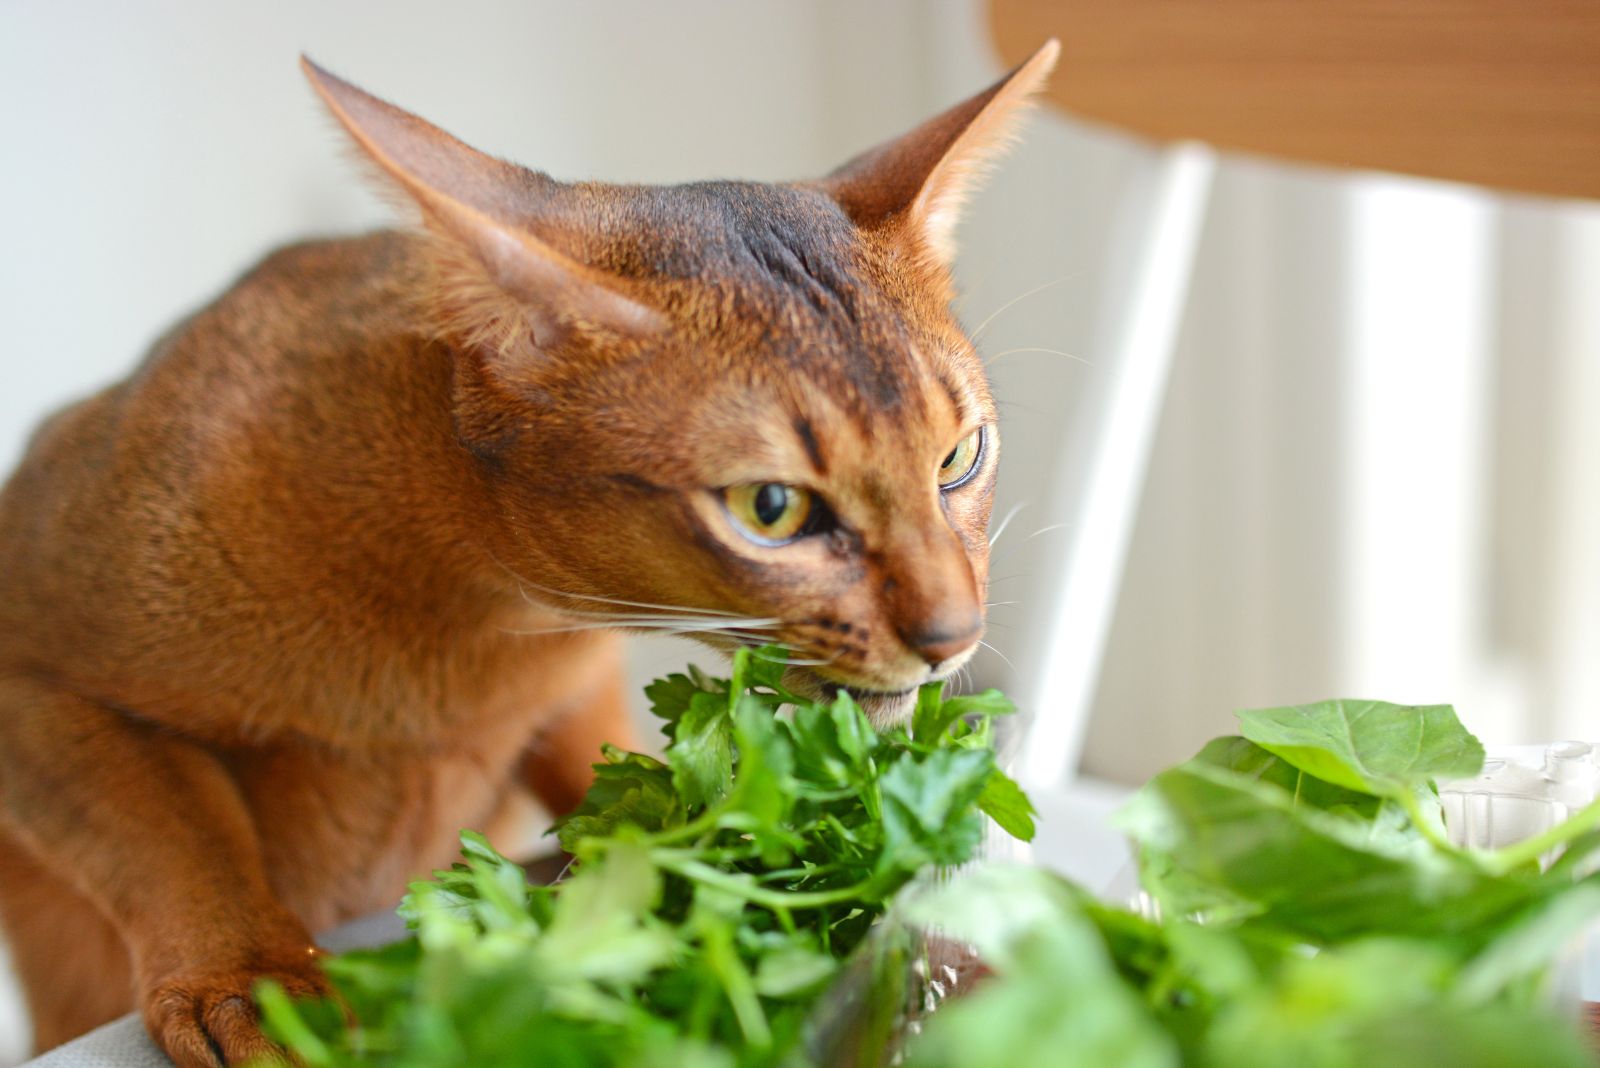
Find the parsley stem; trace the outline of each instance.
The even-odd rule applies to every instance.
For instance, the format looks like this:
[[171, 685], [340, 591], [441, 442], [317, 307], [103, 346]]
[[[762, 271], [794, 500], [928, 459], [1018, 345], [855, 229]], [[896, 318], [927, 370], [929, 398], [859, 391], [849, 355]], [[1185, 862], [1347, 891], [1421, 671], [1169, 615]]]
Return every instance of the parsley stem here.
[[755, 884], [749, 877], [732, 874], [688, 858], [679, 852], [667, 850], [652, 850], [651, 857], [660, 867], [686, 878], [727, 891], [750, 902], [776, 911], [818, 908], [860, 898], [874, 889], [874, 880], [870, 878], [850, 886], [827, 891], [800, 892], [772, 890]]
[[723, 992], [748, 1043], [761, 1049], [770, 1046], [772, 1041], [771, 1031], [752, 980], [734, 946], [732, 928], [718, 923], [703, 923], [699, 928], [707, 961], [723, 985]]
[[757, 877], [762, 882], [774, 882], [792, 879], [812, 877], [847, 870], [851, 866], [838, 863], [830, 863], [780, 869], [767, 872]]
[[678, 827], [662, 831], [650, 836], [650, 841], [654, 844], [671, 844], [687, 839], [693, 839], [705, 832], [714, 829], [721, 814], [721, 806], [708, 807], [699, 817]]

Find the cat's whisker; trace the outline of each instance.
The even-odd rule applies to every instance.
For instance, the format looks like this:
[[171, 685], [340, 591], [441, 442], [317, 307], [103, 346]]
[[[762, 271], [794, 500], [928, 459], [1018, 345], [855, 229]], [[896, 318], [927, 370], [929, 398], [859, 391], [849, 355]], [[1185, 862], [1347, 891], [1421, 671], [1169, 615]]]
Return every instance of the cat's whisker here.
[[802, 658], [776, 657], [764, 655], [758, 650], [752, 649], [752, 655], [766, 662], [783, 664], [789, 666], [824, 666], [832, 663], [833, 659]]
[[989, 650], [999, 657], [1010, 667], [1015, 671], [1015, 666], [1005, 654], [991, 644], [981, 640], [977, 643], [982, 647]]
[[776, 617], [732, 617], [683, 615], [679, 616], [638, 613], [616, 613], [568, 611], [561, 614], [584, 620], [633, 626], [658, 624], [670, 626], [702, 625], [720, 628], [739, 627], [754, 629], [775, 627], [782, 622]]
[[1024, 540], [1029, 540], [1042, 534], [1070, 527], [1074, 524], [1068, 522], [1062, 522], [1045, 526], [1025, 536]]
[[1087, 358], [1066, 351], [1042, 347], [1033, 347], [1017, 347], [987, 356], [983, 361], [986, 367], [990, 366], [999, 359], [1009, 355], [1025, 353], [1046, 353], [1066, 358], [1087, 366], [1094, 366], [1093, 362]]
[[943, 680], [947, 685], [951, 695], [959, 695], [967, 692], [970, 682], [970, 660], [968, 664], [964, 664]]
[[781, 621], [775, 618], [741, 618], [729, 619], [714, 617], [632, 615], [618, 613], [611, 615], [596, 614], [586, 617], [586, 621], [605, 624], [635, 627], [684, 627], [722, 630], [734, 628], [756, 630], [778, 626]]
[[777, 620], [752, 619], [748, 621], [700, 620], [684, 617], [646, 618], [620, 616], [596, 618], [574, 623], [527, 629], [503, 629], [504, 633], [527, 636], [600, 630], [634, 630], [673, 634], [704, 634], [727, 633], [735, 637], [745, 637], [736, 632], [744, 629], [754, 635], [763, 628], [774, 628], [781, 623]]
[[709, 637], [725, 640], [731, 638], [735, 639], [733, 647], [724, 650], [730, 653], [740, 646], [749, 650], [753, 656], [766, 662], [799, 667], [814, 667], [831, 665], [838, 657], [817, 658], [813, 657], [781, 656], [772, 656], [763, 652], [760, 646], [771, 642], [771, 635], [740, 635], [735, 628], [724, 628], [714, 632], [703, 632]]
[[1042, 527], [1029, 534], [1022, 537], [1020, 541], [1014, 541], [1008, 545], [1005, 552], [991, 557], [990, 562], [991, 568], [1003, 562], [1008, 559], [1022, 548], [1022, 543], [1029, 541], [1043, 534], [1050, 533], [1069, 528], [1073, 526], [1073, 522], [1061, 522]]
[[975, 344], [985, 329], [1000, 315], [1022, 301], [1047, 289], [1067, 281], [1072, 275], [1065, 275], [1044, 283], [1013, 298], [994, 311], [973, 330], [969, 336]]
[[1021, 501], [1012, 506], [1008, 511], [992, 534], [988, 537], [988, 545], [992, 549], [995, 544], [1015, 517], [1028, 505], [1028, 501]]
[[775, 644], [776, 635], [757, 632], [742, 632], [737, 628], [722, 628], [698, 632], [708, 635], [735, 639], [738, 644], [754, 650], [766, 645]]
[[1013, 600], [1007, 601], [992, 601], [984, 602], [983, 607], [988, 608], [1006, 606], [1013, 606], [1020, 602]]
[[[652, 609], [662, 611], [710, 615], [737, 618], [741, 614], [727, 610], [637, 601], [592, 594], [585, 594], [562, 590], [536, 583], [515, 571], [490, 552], [490, 559], [520, 584], [524, 600], [536, 605], [562, 611], [554, 606], [543, 605], [529, 598], [526, 591], [530, 588], [553, 596], [633, 608]], [[566, 614], [577, 614], [569, 609]]]
[[[739, 613], [718, 609], [691, 606], [662, 604], [567, 592], [522, 581], [536, 590], [555, 596], [618, 606], [628, 608], [647, 609], [664, 612], [673, 612], [729, 618], [739, 618]], [[581, 610], [565, 609], [556, 606], [545, 606], [571, 614], [576, 614]]]

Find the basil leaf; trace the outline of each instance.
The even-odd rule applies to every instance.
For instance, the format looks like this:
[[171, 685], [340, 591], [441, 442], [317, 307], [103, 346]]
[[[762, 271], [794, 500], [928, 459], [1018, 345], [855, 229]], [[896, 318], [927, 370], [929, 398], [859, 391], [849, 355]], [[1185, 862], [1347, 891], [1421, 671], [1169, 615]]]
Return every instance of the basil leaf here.
[[1349, 790], [1398, 799], [1426, 786], [1429, 779], [1470, 777], [1481, 770], [1485, 756], [1481, 743], [1462, 727], [1450, 705], [1405, 706], [1376, 701], [1335, 700], [1309, 705], [1239, 712], [1243, 736], [1306, 773]]
[[1438, 851], [1397, 823], [1386, 830], [1295, 803], [1282, 789], [1228, 769], [1193, 761], [1158, 775], [1118, 813], [1115, 822], [1178, 875], [1160, 882], [1161, 906], [1173, 916], [1212, 914], [1220, 901], [1230, 906], [1212, 919], [1236, 921], [1242, 905], [1252, 923], [1318, 944], [1383, 931], [1424, 935], [1471, 931], [1511, 914], [1534, 895], [1524, 881], [1491, 878], [1467, 859]]

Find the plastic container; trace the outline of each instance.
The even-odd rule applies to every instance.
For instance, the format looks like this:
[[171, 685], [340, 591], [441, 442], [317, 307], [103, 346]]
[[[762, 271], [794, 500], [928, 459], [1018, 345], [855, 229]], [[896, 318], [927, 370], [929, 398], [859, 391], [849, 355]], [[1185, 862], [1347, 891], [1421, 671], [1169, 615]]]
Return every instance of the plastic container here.
[[1541, 746], [1490, 747], [1482, 773], [1470, 779], [1440, 782], [1440, 793], [1448, 834], [1454, 843], [1479, 848], [1498, 848], [1539, 834], [1561, 823], [1600, 796], [1600, 745], [1578, 741], [1564, 741]]
[[[1600, 744], [1566, 740], [1541, 746], [1489, 747], [1482, 773], [1473, 778], [1439, 783], [1447, 833], [1455, 844], [1487, 849], [1502, 847], [1541, 833], [1566, 820], [1600, 796]], [[1581, 1002], [1600, 1002], [1600, 928], [1593, 927], [1564, 954], [1555, 971], [1558, 997]], [[1540, 859], [1547, 867], [1559, 855], [1553, 852]], [[1600, 866], [1600, 858], [1593, 859], [1586, 868], [1591, 871]]]
[[[985, 973], [981, 960], [966, 945], [899, 923], [891, 914], [860, 949], [845, 974], [814, 1011], [805, 1048], [814, 1061], [844, 1068], [875, 1068], [896, 1063], [901, 1042], [920, 1031], [924, 1019], [945, 999], [963, 990]], [[1562, 742], [1539, 746], [1491, 747], [1482, 772], [1473, 778], [1439, 783], [1448, 834], [1456, 845], [1495, 849], [1536, 835], [1562, 822], [1600, 796], [1600, 743]], [[1570, 1005], [1600, 1001], [1600, 929], [1592, 929], [1556, 963], [1554, 998]], [[1156, 902], [1139, 887], [1137, 864], [1130, 862], [1117, 874], [1102, 896], [1153, 919], [1160, 914]], [[991, 859], [1016, 859], [1006, 842], [990, 838], [983, 851]]]

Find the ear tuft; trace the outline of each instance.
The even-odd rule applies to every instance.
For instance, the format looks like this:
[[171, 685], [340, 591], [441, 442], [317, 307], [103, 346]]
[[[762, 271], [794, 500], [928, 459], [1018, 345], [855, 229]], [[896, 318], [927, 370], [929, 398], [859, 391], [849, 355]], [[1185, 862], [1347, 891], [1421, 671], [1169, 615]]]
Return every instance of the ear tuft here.
[[901, 136], [854, 158], [823, 180], [822, 185], [858, 226], [868, 230], [897, 225], [906, 228], [908, 238], [938, 266], [948, 269], [955, 255], [954, 232], [964, 204], [1011, 143], [1034, 95], [1042, 88], [1058, 57], [1059, 43], [1051, 38], [1026, 61], [993, 86]]

